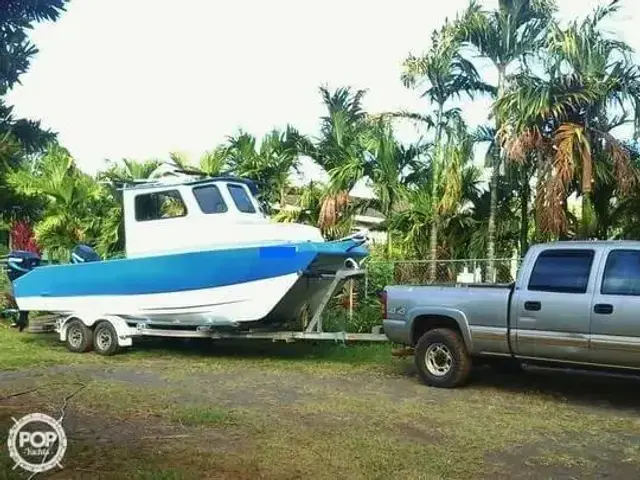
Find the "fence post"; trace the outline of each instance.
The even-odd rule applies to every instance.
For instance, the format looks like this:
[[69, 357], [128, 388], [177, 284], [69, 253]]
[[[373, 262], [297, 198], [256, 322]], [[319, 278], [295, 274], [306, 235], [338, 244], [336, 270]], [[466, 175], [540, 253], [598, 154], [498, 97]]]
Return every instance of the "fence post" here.
[[367, 298], [369, 297], [368, 284], [368, 267], [369, 266], [365, 267], [364, 282], [364, 297]]
[[352, 324], [353, 320], [353, 306], [354, 286], [354, 282], [353, 278], [349, 280], [350, 285], [349, 286], [349, 319], [350, 325]]

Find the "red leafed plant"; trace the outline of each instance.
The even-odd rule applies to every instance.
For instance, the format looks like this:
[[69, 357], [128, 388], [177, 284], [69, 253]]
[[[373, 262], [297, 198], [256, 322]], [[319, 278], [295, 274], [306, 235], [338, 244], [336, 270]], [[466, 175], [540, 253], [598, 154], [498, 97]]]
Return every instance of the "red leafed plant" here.
[[10, 233], [11, 237], [11, 243], [12, 249], [28, 251], [41, 255], [41, 251], [36, 242], [34, 233], [28, 222], [22, 220], [14, 223]]

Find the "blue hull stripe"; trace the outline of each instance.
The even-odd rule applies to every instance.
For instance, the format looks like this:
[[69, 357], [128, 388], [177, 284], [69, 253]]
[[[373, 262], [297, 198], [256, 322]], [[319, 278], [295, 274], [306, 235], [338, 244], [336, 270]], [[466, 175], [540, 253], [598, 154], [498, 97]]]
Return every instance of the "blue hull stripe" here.
[[17, 298], [35, 296], [62, 297], [104, 295], [135, 295], [184, 291], [218, 287], [260, 280], [305, 271], [317, 257], [338, 259], [349, 257], [362, 258], [368, 254], [367, 250], [352, 241], [337, 242], [304, 242], [295, 244], [239, 248], [231, 250], [217, 250], [190, 252], [157, 256], [38, 267], [14, 281], [14, 293]]

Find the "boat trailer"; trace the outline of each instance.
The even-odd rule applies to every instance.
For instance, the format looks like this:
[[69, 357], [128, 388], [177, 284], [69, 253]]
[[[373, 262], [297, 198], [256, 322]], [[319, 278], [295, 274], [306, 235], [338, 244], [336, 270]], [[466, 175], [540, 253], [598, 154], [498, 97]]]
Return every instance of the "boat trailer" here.
[[92, 350], [101, 355], [112, 355], [124, 348], [131, 347], [134, 338], [151, 337], [181, 338], [185, 339], [198, 338], [207, 338], [215, 340], [228, 339], [255, 339], [290, 342], [309, 340], [315, 341], [328, 340], [336, 342], [389, 342], [380, 325], [374, 327], [370, 333], [350, 333], [343, 331], [327, 332], [323, 330], [323, 314], [336, 291], [347, 282], [366, 275], [366, 270], [358, 267], [338, 270], [335, 274], [322, 274], [323, 279], [332, 279], [329, 287], [314, 310], [311, 319], [303, 330], [272, 330], [264, 328], [257, 328], [239, 331], [221, 331], [218, 327], [210, 325], [194, 326], [176, 326], [170, 329], [154, 327], [151, 322], [144, 319], [125, 319], [119, 316], [109, 315], [88, 315], [80, 312], [55, 318], [44, 323], [35, 324], [29, 327], [28, 331], [34, 333], [55, 331], [72, 352], [86, 352]]

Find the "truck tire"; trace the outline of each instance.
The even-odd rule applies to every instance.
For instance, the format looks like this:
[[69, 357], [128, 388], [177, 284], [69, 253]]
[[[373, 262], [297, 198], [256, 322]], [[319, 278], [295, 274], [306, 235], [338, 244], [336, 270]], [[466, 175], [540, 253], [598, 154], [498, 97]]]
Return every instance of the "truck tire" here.
[[76, 353], [82, 353], [90, 351], [93, 347], [93, 333], [90, 328], [85, 325], [80, 319], [71, 319], [67, 325], [66, 330], [66, 338], [65, 342], [69, 350]]
[[442, 388], [454, 388], [463, 385], [468, 379], [472, 365], [471, 358], [459, 333], [453, 330], [445, 328], [437, 328], [426, 332], [419, 340], [415, 349], [415, 362], [418, 373], [424, 383], [430, 386]]
[[95, 352], [104, 356], [108, 356], [116, 354], [119, 349], [117, 333], [112, 324], [108, 321], [100, 321], [94, 329], [93, 336], [94, 334], [93, 340]]

